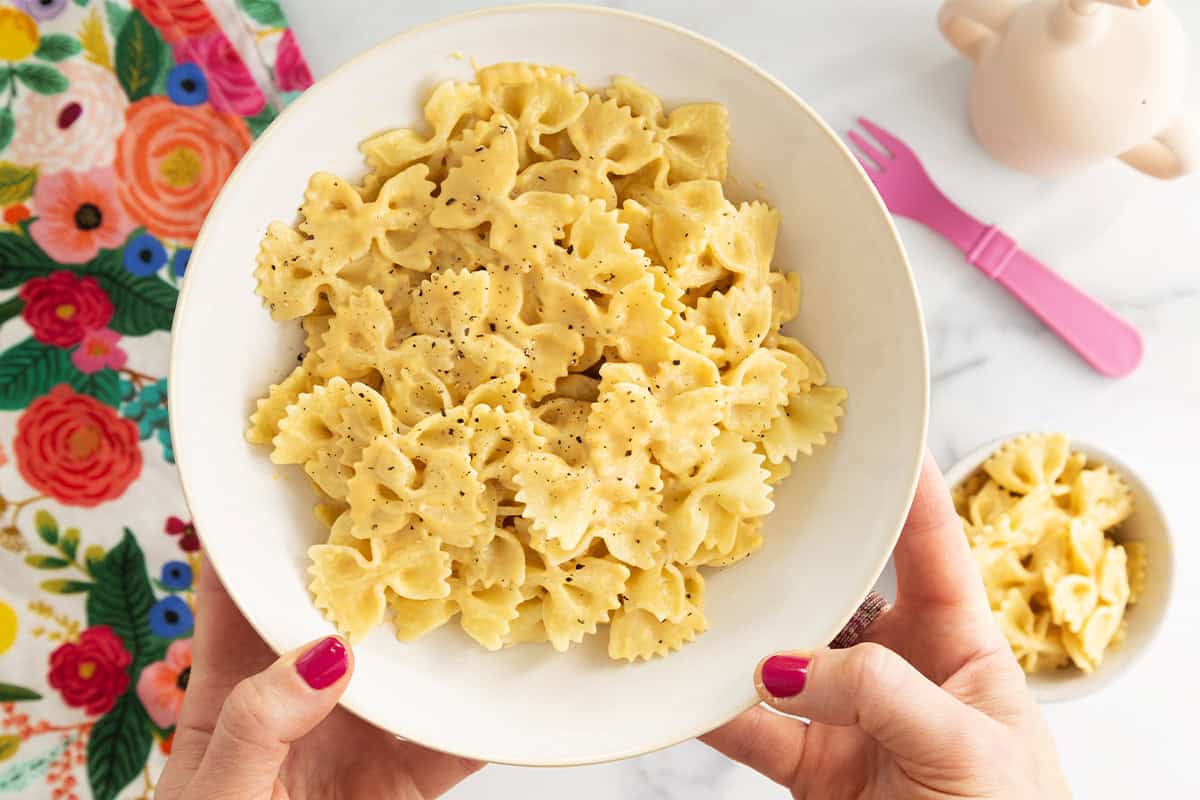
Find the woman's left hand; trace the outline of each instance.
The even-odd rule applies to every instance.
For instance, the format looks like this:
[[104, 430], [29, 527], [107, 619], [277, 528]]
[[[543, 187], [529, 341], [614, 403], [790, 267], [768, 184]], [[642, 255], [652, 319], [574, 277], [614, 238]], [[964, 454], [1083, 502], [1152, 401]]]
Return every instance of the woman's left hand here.
[[399, 800], [424, 800], [438, 796], [480, 768], [482, 763], [443, 754], [400, 740], [336, 706], [353, 672], [353, 652], [339, 637], [327, 637], [276, 659], [237, 609], [207, 563], [202, 567], [197, 592], [197, 628], [194, 640], [193, 663], [170, 757], [157, 787], [158, 800], [302, 800], [306, 798], [393, 798]]

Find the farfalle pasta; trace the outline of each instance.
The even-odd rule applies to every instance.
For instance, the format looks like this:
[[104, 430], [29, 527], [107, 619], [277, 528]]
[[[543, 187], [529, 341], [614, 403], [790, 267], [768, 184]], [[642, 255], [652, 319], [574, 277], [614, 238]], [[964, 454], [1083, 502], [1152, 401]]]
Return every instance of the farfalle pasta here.
[[1137, 542], [1117, 543], [1111, 534], [1132, 512], [1132, 495], [1121, 477], [1104, 465], [1091, 463], [1083, 453], [1071, 451], [1069, 438], [1061, 434], [1021, 436], [1004, 444], [954, 492], [954, 498], [996, 618], [1024, 671], [1034, 673], [1069, 666], [1091, 673], [1101, 662], [1106, 649], [1120, 641], [1126, 608], [1136, 601], [1145, 575], [1144, 546]]
[[[259, 292], [275, 320], [301, 320], [308, 349], [290, 375], [269, 389], [250, 419], [247, 439], [271, 446], [273, 462], [301, 466], [321, 496], [316, 515], [329, 527], [328, 541], [311, 547], [311, 590], [317, 607], [345, 634], [356, 640], [389, 618], [400, 640], [413, 640], [456, 618], [466, 634], [490, 651], [524, 642], [548, 642], [561, 652], [608, 623], [608, 652], [615, 659], [647, 659], [674, 651], [706, 630], [704, 569], [733, 565], [763, 547], [762, 520], [791, 464], [835, 433], [847, 392], [829, 385], [818, 357], [779, 329], [800, 311], [799, 278], [772, 269], [779, 213], [760, 202], [735, 205], [724, 196], [728, 119], [720, 104], [692, 104], [666, 111], [655, 95], [624, 77], [602, 91], [588, 92], [562, 68], [502, 63], [478, 71], [474, 81], [440, 84], [425, 104], [426, 133], [396, 129], [362, 144], [369, 172], [358, 182], [323, 173], [311, 177], [296, 225], [271, 224], [254, 269]], [[1102, 487], [1089, 484], [1080, 490], [1083, 503]]]

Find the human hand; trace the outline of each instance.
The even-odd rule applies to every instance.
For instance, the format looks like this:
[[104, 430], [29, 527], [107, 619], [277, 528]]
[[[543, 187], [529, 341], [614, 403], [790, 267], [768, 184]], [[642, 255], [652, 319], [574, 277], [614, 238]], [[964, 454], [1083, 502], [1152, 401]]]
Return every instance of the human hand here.
[[869, 627], [858, 644], [847, 649], [777, 654], [762, 661], [755, 672], [756, 687], [764, 702], [778, 711], [812, 720], [811, 725], [758, 706], [702, 738], [709, 745], [788, 787], [795, 797], [828, 800], [924, 800], [958, 798], [977, 800], [1057, 800], [1070, 797], [1049, 731], [1025, 684], [1025, 679], [991, 613], [978, 572], [942, 477], [931, 457], [926, 457], [913, 505], [894, 554], [898, 581], [897, 602]]
[[170, 757], [156, 789], [158, 800], [277, 800], [385, 798], [392, 800], [423, 800], [436, 797], [480, 768], [480, 763], [432, 751], [400, 740], [335, 706], [353, 671], [353, 654], [340, 638], [327, 637], [276, 659], [237, 609], [206, 562], [200, 571], [192, 667]]

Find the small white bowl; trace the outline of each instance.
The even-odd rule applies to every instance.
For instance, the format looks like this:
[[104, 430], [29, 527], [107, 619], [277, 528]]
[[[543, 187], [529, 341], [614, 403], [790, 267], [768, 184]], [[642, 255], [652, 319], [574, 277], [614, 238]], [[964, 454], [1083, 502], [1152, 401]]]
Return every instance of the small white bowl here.
[[[1136, 604], [1130, 605], [1126, 613], [1127, 628], [1124, 640], [1106, 651], [1101, 665], [1091, 675], [1072, 667], [1027, 676], [1028, 685], [1040, 703], [1054, 703], [1076, 699], [1103, 689], [1127, 672], [1150, 647], [1165, 617], [1172, 593], [1174, 578], [1174, 550], [1166, 516], [1150, 488], [1124, 459], [1095, 445], [1072, 438], [1071, 449], [1086, 454], [1090, 463], [1104, 464], [1120, 474], [1132, 492], [1134, 507], [1132, 515], [1109, 535], [1118, 542], [1143, 542], [1146, 553], [1145, 586]], [[947, 485], [955, 489], [980, 468], [995, 450], [1009, 440], [1023, 434], [1015, 434], [983, 445], [958, 461], [946, 474]]]

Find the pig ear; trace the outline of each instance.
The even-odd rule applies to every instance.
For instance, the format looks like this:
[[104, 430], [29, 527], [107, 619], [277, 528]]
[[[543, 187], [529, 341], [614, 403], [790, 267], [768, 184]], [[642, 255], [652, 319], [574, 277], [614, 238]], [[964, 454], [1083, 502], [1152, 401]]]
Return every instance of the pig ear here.
[[987, 49], [993, 44], [1007, 25], [1009, 19], [1018, 7], [1024, 4], [1025, 0], [946, 0], [939, 12], [938, 19], [939, 28], [947, 41], [971, 61], [978, 63]]
[[1121, 160], [1143, 173], [1159, 179], [1175, 179], [1189, 174], [1200, 168], [1200, 133], [1188, 118], [1181, 117], [1152, 139], [1120, 155]]

